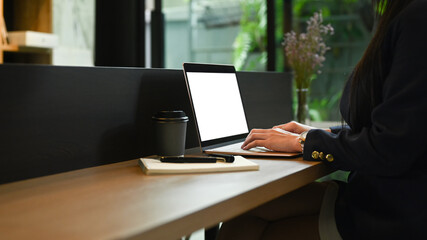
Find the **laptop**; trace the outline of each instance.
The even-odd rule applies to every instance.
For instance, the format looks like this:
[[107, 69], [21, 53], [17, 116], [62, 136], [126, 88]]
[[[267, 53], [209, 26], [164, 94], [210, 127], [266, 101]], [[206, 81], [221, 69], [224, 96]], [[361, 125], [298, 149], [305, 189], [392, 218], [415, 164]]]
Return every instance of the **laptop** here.
[[249, 131], [249, 130], [235, 70], [234, 66], [230, 65], [207, 64], [193, 63], [184, 63], [183, 66], [186, 84], [193, 113], [200, 146], [203, 152], [208, 154], [213, 153], [250, 156], [289, 157], [294, 157], [300, 155], [300, 153], [292, 153], [276, 152], [263, 147], [257, 147], [247, 150], [240, 149]]

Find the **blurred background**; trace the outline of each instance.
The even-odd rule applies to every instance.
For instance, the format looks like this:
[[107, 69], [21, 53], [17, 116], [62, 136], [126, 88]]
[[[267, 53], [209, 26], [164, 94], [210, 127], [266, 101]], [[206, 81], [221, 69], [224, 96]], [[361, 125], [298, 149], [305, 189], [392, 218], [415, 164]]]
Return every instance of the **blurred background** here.
[[[35, 60], [30, 54], [40, 54], [43, 49], [24, 52], [5, 52], [4, 63], [13, 62], [78, 66], [108, 66], [162, 68], [180, 69], [183, 62], [196, 62], [234, 64], [239, 71], [292, 71], [286, 66], [282, 46], [284, 33], [291, 30], [298, 32], [305, 31], [306, 20], [315, 12], [321, 10], [323, 14], [325, 24], [330, 23], [335, 29], [335, 34], [326, 40], [331, 49], [327, 54], [322, 73], [313, 80], [309, 100], [310, 114], [313, 121], [340, 121], [338, 106], [343, 85], [369, 42], [374, 24], [370, 0], [204, 0], [129, 0], [123, 1], [101, 0], [4, 0], [4, 16], [8, 31], [29, 30], [49, 33], [58, 37], [58, 45], [44, 51], [49, 55], [48, 60]], [[50, 28], [44, 29], [28, 24], [19, 24], [30, 13], [39, 15], [25, 21], [32, 22], [46, 21]], [[15, 2], [29, 2], [21, 7]], [[40, 15], [47, 16], [47, 20], [41, 20]]]

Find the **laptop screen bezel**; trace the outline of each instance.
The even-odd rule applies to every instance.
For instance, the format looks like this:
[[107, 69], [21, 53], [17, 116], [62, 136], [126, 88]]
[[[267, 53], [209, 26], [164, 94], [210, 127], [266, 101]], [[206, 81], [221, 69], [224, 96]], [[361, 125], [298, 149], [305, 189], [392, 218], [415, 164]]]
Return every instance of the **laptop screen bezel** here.
[[[212, 64], [190, 63], [184, 63], [183, 66], [184, 75], [190, 103], [193, 113], [198, 140], [202, 149], [214, 145], [220, 145], [220, 144], [234, 141], [239, 140], [243, 140], [247, 136], [249, 132], [244, 133], [225, 137], [216, 139], [202, 141], [197, 121], [197, 117], [195, 111], [194, 105], [188, 80], [187, 72], [195, 72], [218, 73], [231, 73], [236, 74], [236, 71], [233, 65], [219, 64]], [[244, 107], [243, 100], [242, 102], [243, 108], [246, 125], [248, 126], [247, 118], [246, 113]], [[239, 87], [240, 100], [242, 95]], [[237, 80], [237, 74], [236, 77]]]

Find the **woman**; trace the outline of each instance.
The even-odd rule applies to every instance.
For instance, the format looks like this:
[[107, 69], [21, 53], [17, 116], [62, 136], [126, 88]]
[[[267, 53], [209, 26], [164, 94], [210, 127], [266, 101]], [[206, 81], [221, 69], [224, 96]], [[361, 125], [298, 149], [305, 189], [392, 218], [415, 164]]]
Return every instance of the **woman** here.
[[[307, 160], [321, 160], [335, 169], [351, 171], [348, 182], [338, 184], [334, 182], [314, 183], [293, 192], [223, 224], [219, 239], [400, 239], [427, 239], [427, 140], [427, 129], [424, 125], [427, 115], [427, 0], [373, 0], [374, 5], [378, 13], [378, 27], [372, 40], [345, 87], [340, 105], [342, 117], [347, 125], [327, 130], [316, 129], [293, 122], [270, 129], [253, 129], [241, 148], [248, 149], [257, 146], [263, 146], [274, 150], [291, 152], [303, 151], [303, 158]], [[278, 131], [274, 128], [280, 128], [286, 131]]]

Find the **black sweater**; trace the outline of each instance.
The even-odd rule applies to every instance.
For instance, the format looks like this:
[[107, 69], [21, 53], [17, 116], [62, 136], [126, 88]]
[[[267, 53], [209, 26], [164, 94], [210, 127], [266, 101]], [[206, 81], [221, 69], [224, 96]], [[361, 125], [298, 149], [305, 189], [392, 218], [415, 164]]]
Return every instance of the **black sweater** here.
[[395, 17], [389, 28], [384, 43], [384, 56], [387, 76], [382, 87], [382, 102], [371, 111], [371, 127], [363, 128], [361, 132], [352, 132], [348, 106], [349, 82], [345, 88], [341, 102], [341, 114], [349, 127], [333, 128], [333, 133], [312, 129], [307, 136], [304, 151], [304, 159], [313, 160], [312, 154], [314, 150], [334, 157], [333, 162], [323, 161], [337, 169], [351, 171], [347, 184], [342, 184], [336, 205], [336, 220], [339, 231], [344, 239], [427, 239], [427, 90], [427, 0], [416, 0]]

